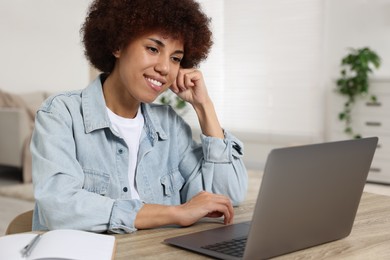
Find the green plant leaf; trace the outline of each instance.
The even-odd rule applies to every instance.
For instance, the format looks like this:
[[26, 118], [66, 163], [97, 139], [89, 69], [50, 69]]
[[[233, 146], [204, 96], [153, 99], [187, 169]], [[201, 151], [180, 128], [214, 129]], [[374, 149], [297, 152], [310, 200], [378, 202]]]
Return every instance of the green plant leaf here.
[[160, 102], [163, 104], [169, 105], [170, 103], [169, 97], [168, 99], [166, 96], [162, 96], [160, 99]]
[[178, 109], [182, 109], [186, 106], [186, 102], [178, 97], [176, 97], [176, 106], [174, 106]]
[[186, 106], [187, 103], [175, 94], [169, 90], [163, 93], [162, 93], [159, 99], [159, 101], [161, 104], [168, 105], [172, 106], [176, 111], [176, 112], [181, 111], [181, 112], [185, 111], [183, 110]]
[[[347, 101], [344, 105], [344, 110], [339, 115], [339, 120], [345, 121], [345, 132], [350, 135], [356, 137], [362, 137], [358, 134], [354, 134], [351, 124], [352, 120], [351, 113], [352, 109], [352, 105], [359, 96], [365, 97], [369, 91], [369, 80], [368, 75], [373, 73], [373, 68], [379, 68], [381, 63], [380, 56], [368, 47], [364, 47], [360, 49], [348, 48], [349, 53], [341, 59], [341, 64], [342, 68], [340, 71], [340, 77], [336, 81], [336, 91], [342, 95], [347, 96]], [[372, 96], [371, 97], [372, 102], [377, 102], [376, 97]]]
[[351, 134], [352, 132], [352, 128], [350, 127], [346, 127], [344, 131], [346, 132], [344, 133]]
[[345, 120], [345, 113], [339, 113], [339, 120], [342, 120], [340, 121]]

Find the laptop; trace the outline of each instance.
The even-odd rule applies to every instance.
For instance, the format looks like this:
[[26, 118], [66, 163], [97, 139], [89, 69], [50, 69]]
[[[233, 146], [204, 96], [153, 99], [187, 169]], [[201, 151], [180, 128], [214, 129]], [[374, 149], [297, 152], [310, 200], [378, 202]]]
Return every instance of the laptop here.
[[[351, 231], [378, 140], [377, 137], [366, 138], [275, 149], [270, 152], [267, 159], [261, 185], [253, 214], [252, 221], [234, 224], [199, 232], [166, 239], [165, 243], [220, 259], [266, 259], [321, 244], [347, 237]], [[241, 252], [236, 252], [235, 248], [239, 248], [241, 243]]]

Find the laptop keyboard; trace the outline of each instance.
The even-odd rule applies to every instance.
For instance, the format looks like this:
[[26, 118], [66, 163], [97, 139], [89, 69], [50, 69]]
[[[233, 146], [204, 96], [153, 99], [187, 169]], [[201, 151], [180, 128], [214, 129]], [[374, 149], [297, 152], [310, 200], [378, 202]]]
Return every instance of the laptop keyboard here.
[[243, 257], [244, 252], [247, 239], [247, 237], [241, 237], [243, 238], [238, 238], [213, 244], [204, 246], [202, 246], [202, 248], [210, 250], [229, 255], [237, 257]]

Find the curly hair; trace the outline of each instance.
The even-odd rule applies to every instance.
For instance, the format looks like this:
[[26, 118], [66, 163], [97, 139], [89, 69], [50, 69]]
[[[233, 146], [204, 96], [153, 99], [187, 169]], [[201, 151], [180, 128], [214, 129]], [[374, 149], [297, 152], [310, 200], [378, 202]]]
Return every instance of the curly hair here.
[[211, 19], [206, 16], [199, 4], [193, 0], [95, 0], [90, 6], [85, 22], [80, 30], [85, 49], [85, 55], [92, 65], [102, 72], [110, 73], [113, 70], [116, 60], [113, 54], [114, 51], [126, 46], [134, 39], [145, 33], [152, 32], [157, 30], [174, 38], [183, 40], [184, 48], [184, 56], [181, 62], [181, 67], [186, 68], [197, 67], [202, 60], [206, 59], [212, 44], [212, 34], [209, 27]]

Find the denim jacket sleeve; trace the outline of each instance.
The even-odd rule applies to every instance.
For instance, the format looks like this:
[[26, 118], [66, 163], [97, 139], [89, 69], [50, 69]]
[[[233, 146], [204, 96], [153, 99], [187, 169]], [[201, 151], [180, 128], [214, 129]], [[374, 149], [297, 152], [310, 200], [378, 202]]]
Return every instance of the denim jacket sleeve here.
[[[61, 104], [61, 98], [57, 98], [48, 102], [37, 112], [31, 147], [33, 159], [33, 172], [34, 194], [36, 202], [33, 223], [33, 229], [57, 229], [64, 228], [85, 230], [97, 232], [129, 233], [136, 230], [134, 226], [134, 220], [138, 211], [142, 206], [142, 202], [138, 200], [124, 199], [112, 199], [109, 193], [110, 177], [107, 173], [110, 169], [98, 164], [100, 160], [96, 160], [96, 169], [86, 169], [78, 160], [81, 147], [84, 146], [94, 150], [93, 144], [87, 143], [83, 144], [77, 143], [78, 135], [86, 133], [76, 127], [82, 127], [77, 118], [78, 113], [72, 110], [76, 110], [77, 106], [72, 107], [68, 105]], [[109, 146], [99, 150], [110, 150]], [[96, 136], [96, 132], [91, 134]]]
[[[218, 194], [223, 194], [227, 196], [231, 199], [234, 206], [236, 206], [245, 199], [248, 184], [247, 173], [242, 159], [244, 152], [244, 147], [242, 142], [229, 132], [224, 129], [224, 139], [206, 136], [201, 134], [201, 144], [189, 143], [185, 151], [180, 166], [183, 172], [191, 173], [185, 177], [186, 183], [181, 191], [182, 197], [182, 202], [187, 201], [202, 190]], [[188, 131], [189, 126], [184, 123], [184, 128]]]

